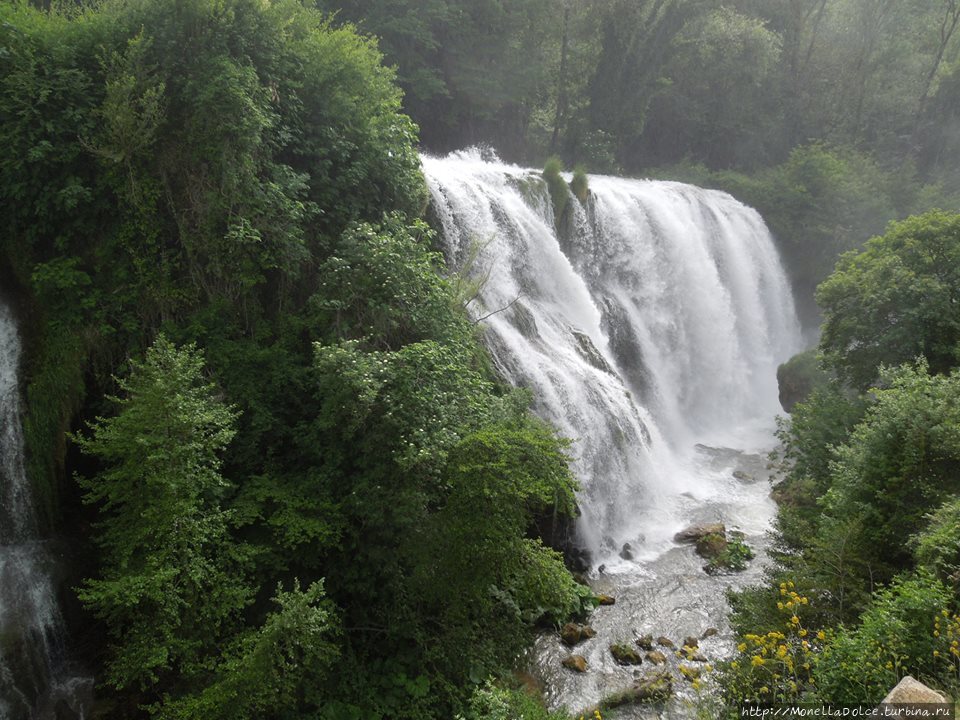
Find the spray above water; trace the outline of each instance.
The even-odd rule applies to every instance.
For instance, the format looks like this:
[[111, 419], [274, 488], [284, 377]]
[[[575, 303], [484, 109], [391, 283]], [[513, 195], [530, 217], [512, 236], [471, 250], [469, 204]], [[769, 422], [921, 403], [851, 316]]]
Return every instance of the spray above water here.
[[707, 497], [722, 490], [692, 461], [694, 444], [741, 446], [754, 428], [766, 431], [777, 410], [776, 367], [800, 348], [800, 333], [787, 280], [770, 235], [759, 215], [727, 194], [675, 183], [591, 176], [589, 200], [583, 205], [572, 196], [558, 234], [549, 194], [538, 172], [483, 159], [476, 150], [422, 160], [447, 258], [455, 269], [474, 259], [472, 272], [485, 279], [472, 312], [483, 316], [493, 360], [508, 382], [533, 390], [536, 411], [574, 441], [575, 470], [581, 482], [579, 540], [599, 562], [615, 556], [626, 542], [650, 556], [666, 547], [677, 528], [685, 522], [686, 499]]

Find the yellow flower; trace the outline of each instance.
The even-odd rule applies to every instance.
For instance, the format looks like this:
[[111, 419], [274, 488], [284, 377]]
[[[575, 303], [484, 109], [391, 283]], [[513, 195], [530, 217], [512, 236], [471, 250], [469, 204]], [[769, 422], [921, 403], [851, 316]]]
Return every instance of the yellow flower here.
[[793, 625], [798, 625], [800, 621], [798, 617], [795, 615], [793, 616], [792, 616], [790, 620]]
[[817, 634], [817, 638], [822, 641], [826, 640], [826, 635], [824, 631], [820, 630]]
[[742, 653], [746, 651], [747, 647], [745, 643], [740, 643], [737, 647], [738, 652]]
[[751, 665], [755, 667], [764, 665], [765, 661], [763, 657], [757, 656], [753, 656], [751, 659]]

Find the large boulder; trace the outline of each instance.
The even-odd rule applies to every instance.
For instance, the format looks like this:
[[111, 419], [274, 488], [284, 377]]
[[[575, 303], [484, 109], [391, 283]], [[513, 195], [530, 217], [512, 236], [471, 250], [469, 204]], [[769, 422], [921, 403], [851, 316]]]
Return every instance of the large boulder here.
[[566, 657], [561, 661], [563, 666], [578, 673], [585, 673], [588, 667], [586, 660], [582, 655], [571, 655]]
[[903, 678], [893, 690], [882, 701], [882, 705], [904, 706], [934, 704], [945, 704], [949, 701], [942, 695], [908, 675]]
[[797, 403], [806, 401], [814, 390], [827, 384], [831, 377], [820, 368], [816, 348], [806, 351], [795, 356], [778, 368], [777, 373], [780, 404], [787, 413], [791, 412]]
[[674, 537], [674, 541], [680, 543], [696, 543], [702, 538], [711, 535], [725, 535], [726, 529], [724, 523], [709, 523], [691, 526], [677, 533]]
[[721, 533], [710, 533], [697, 539], [696, 544], [696, 553], [705, 559], [712, 559], [717, 558], [727, 549], [728, 541], [725, 534]]

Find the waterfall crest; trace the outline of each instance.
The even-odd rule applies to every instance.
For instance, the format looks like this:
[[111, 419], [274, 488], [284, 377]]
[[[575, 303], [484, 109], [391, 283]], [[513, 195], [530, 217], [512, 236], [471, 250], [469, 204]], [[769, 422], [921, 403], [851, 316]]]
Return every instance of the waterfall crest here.
[[572, 195], [558, 234], [549, 194], [538, 172], [484, 159], [474, 150], [441, 158], [423, 157], [423, 166], [448, 261], [456, 269], [472, 263], [471, 273], [485, 280], [471, 311], [485, 317], [486, 339], [497, 367], [509, 382], [533, 390], [536, 411], [574, 441], [575, 469], [581, 481], [579, 540], [599, 560], [614, 558], [625, 542], [652, 555], [663, 549], [684, 518], [685, 501], [721, 491], [689, 462], [694, 444], [726, 445], [734, 437], [740, 446], [754, 429], [766, 431], [778, 411], [776, 367], [800, 348], [800, 331], [789, 286], [771, 237], [759, 214], [724, 193], [677, 183], [590, 176], [590, 200], [582, 205]]

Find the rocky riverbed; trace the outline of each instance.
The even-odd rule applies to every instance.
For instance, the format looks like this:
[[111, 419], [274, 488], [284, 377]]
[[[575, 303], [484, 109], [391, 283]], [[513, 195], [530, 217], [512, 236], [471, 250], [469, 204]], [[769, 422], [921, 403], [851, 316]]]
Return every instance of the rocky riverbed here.
[[[685, 518], [689, 525], [723, 523], [728, 531], [739, 531], [756, 556], [742, 572], [711, 574], [704, 570], [706, 563], [692, 543], [675, 543], [651, 556], [638, 547], [640, 560], [617, 559], [592, 569], [586, 577], [595, 593], [613, 596], [615, 604], [598, 607], [587, 621], [595, 633], [570, 648], [555, 631], [539, 637], [533, 652], [534, 675], [541, 681], [550, 707], [565, 706], [573, 711], [587, 710], [630, 688], [669, 676], [670, 700], [664, 703], [629, 703], [603, 712], [605, 720], [639, 720], [695, 718], [698, 706], [708, 705], [716, 690], [711, 679], [713, 663], [732, 654], [736, 644], [728, 622], [726, 592], [760, 582], [767, 559], [768, 535], [776, 506], [770, 498], [773, 469], [766, 452], [749, 452], [698, 445], [690, 459], [690, 467], [710, 480], [699, 495], [686, 493], [675, 498], [674, 516]], [[641, 660], [640, 665], [620, 662], [611, 651], [612, 644], [635, 648]], [[564, 666], [563, 661], [571, 655], [581, 656], [586, 664], [583, 672]], [[684, 647], [695, 640], [696, 646], [684, 651]]]

